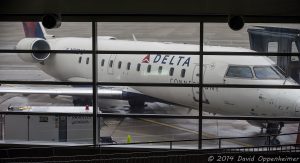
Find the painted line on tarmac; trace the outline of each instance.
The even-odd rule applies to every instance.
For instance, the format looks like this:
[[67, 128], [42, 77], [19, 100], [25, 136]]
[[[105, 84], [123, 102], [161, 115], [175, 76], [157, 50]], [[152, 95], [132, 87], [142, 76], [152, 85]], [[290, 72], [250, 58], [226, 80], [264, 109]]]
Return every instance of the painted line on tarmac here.
[[[191, 133], [198, 134], [198, 131], [196, 131], [180, 127], [164, 123], [153, 120], [141, 118], [138, 119], [151, 123], [157, 124], [159, 125], [168, 127], [183, 131], [189, 132]], [[238, 141], [230, 140], [226, 139], [228, 140], [222, 140], [224, 141], [239, 145], [246, 147], [253, 147], [253, 145], [246, 143], [245, 143]], [[205, 137], [210, 138], [216, 138], [216, 136], [215, 135], [203, 132], [202, 131], [202, 135]]]

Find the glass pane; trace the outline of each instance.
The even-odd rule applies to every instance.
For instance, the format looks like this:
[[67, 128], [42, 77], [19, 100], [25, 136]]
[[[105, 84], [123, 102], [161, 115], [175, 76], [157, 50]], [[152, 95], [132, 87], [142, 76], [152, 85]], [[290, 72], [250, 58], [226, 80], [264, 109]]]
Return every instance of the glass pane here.
[[[192, 44], [199, 45], [199, 23], [169, 23], [159, 22], [161, 23], [152, 22], [146, 23], [148, 22], [98, 22], [98, 34], [101, 36], [107, 36], [116, 38], [118, 40], [130, 40], [134, 41], [134, 36], [137, 41], [157, 42], [174, 43], [179, 43]], [[84, 30], [86, 29], [81, 29]]]
[[[122, 144], [126, 146], [132, 143], [145, 143], [143, 144], [134, 144], [138, 147], [165, 148], [170, 148], [170, 142], [159, 143], [155, 143], [161, 141], [180, 141], [174, 144], [173, 148], [197, 148], [197, 141], [195, 141], [198, 137], [198, 120], [188, 119], [181, 119], [147, 118], [128, 118], [126, 117], [122, 118], [104, 117], [102, 120], [104, 125], [102, 126], [100, 131], [101, 137], [111, 137], [116, 144]], [[193, 110], [189, 111], [189, 108], [185, 107], [161, 103], [159, 102], [146, 102], [143, 107], [137, 105], [135, 108], [128, 106], [128, 101], [116, 100], [102, 99], [100, 102], [100, 108], [103, 113], [140, 114], [138, 113], [147, 114], [189, 115], [191, 116], [198, 114], [197, 110]], [[103, 145], [112, 143], [106, 142], [108, 143], [102, 142]], [[161, 89], [156, 87], [152, 87], [152, 89]], [[192, 140], [190, 141], [182, 141], [180, 140]]]
[[234, 66], [230, 66], [226, 75], [228, 77], [232, 77], [247, 78], [252, 78], [253, 76], [251, 70], [251, 68], [249, 67]]
[[279, 79], [282, 77], [271, 67], [255, 67], [253, 68], [256, 76], [256, 78], [261, 79]]
[[299, 53], [299, 46], [298, 35], [300, 31], [300, 24], [289, 24], [267, 23], [246, 23], [242, 29], [238, 31], [234, 31], [230, 29], [227, 23], [204, 23], [204, 51], [240, 52], [272, 52], [295, 53]]

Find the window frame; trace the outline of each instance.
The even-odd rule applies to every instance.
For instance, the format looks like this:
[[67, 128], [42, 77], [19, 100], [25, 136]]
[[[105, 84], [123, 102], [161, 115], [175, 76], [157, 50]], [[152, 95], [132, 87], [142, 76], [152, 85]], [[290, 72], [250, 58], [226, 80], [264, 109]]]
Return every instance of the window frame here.
[[[243, 79], [255, 79], [255, 77], [252, 67], [254, 66], [244, 65], [228, 65], [227, 68], [227, 70], [226, 70], [224, 78], [228, 78]], [[252, 77], [240, 77], [228, 76], [228, 74], [230, 67], [244, 67], [249, 68], [251, 73]]]
[[[285, 75], [286, 74], [282, 74], [274, 67], [272, 65], [268, 66], [267, 65], [265, 66], [261, 65], [263, 66], [252, 66], [253, 75], [254, 74], [256, 79], [259, 80], [282, 80], [286, 78]], [[255, 68], [262, 68], [264, 67], [270, 68], [280, 77], [278, 78], [258, 78], [255, 71]]]

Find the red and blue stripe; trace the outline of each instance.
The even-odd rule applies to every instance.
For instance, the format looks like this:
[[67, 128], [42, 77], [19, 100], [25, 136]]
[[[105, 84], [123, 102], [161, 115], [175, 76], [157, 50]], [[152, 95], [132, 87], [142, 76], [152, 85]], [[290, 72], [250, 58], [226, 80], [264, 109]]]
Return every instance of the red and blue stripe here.
[[45, 39], [42, 29], [42, 26], [41, 28], [40, 23], [36, 22], [23, 22], [23, 26], [25, 34], [25, 37], [34, 38], [43, 38]]

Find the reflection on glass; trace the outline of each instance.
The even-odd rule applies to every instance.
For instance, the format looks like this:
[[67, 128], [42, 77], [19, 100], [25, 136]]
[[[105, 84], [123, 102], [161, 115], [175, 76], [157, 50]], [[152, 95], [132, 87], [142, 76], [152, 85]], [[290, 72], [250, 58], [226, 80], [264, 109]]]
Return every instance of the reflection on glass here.
[[253, 78], [252, 71], [251, 73], [251, 68], [247, 66], [230, 66], [228, 69], [228, 71], [226, 75], [228, 77], [232, 77], [247, 78]]
[[253, 69], [255, 73], [256, 78], [261, 79], [279, 79], [282, 77], [271, 67], [254, 67]]
[[[246, 51], [250, 49], [257, 52], [266, 52], [295, 53], [299, 53], [300, 46], [300, 42], [298, 38], [298, 34], [300, 33], [300, 24], [290, 24], [256, 23], [249, 23], [245, 24], [244, 28], [238, 31], [234, 31], [230, 29], [227, 23], [204, 23], [204, 44], [208, 46], [219, 46], [224, 49], [220, 51], [236, 51], [238, 47], [240, 51]], [[208, 48], [203, 49], [207, 51], [219, 51], [217, 47], [213, 47], [216, 49], [211, 50]], [[228, 49], [223, 47], [236, 47], [233, 49]]]

